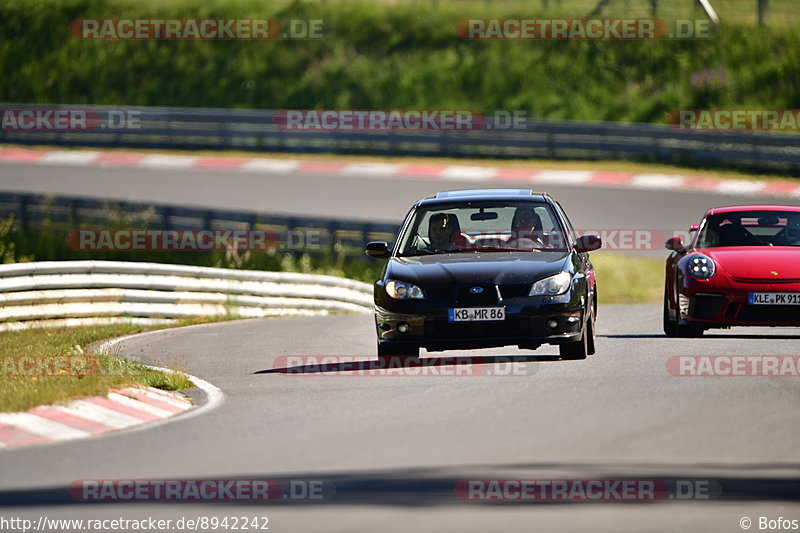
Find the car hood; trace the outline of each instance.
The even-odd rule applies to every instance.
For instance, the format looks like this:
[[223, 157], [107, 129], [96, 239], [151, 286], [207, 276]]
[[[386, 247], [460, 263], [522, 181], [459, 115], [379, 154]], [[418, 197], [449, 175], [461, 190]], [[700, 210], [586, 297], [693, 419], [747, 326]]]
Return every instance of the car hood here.
[[[697, 251], [706, 255], [712, 259], [717, 266], [721, 267], [734, 277], [750, 279], [791, 280], [800, 279], [800, 247], [773, 247], [758, 246], [754, 247], [733, 247], [698, 249]], [[777, 275], [772, 273], [777, 271]]]
[[480, 283], [503, 284], [528, 283], [561, 272], [570, 252], [493, 252], [491, 253], [461, 253], [391, 258], [387, 267], [386, 277], [421, 284], [447, 284]]

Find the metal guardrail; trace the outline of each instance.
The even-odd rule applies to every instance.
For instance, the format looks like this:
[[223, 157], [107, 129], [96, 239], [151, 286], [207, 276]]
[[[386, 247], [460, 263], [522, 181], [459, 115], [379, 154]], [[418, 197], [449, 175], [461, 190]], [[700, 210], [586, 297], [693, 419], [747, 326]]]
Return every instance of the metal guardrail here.
[[0, 193], [0, 216], [5, 217], [12, 214], [22, 230], [29, 230], [46, 220], [50, 229], [66, 235], [70, 230], [96, 228], [159, 229], [168, 230], [179, 229], [270, 230], [278, 239], [278, 251], [304, 253], [335, 252], [338, 246], [345, 253], [362, 256], [364, 244], [372, 240], [393, 241], [399, 226], [392, 224], [263, 214], [255, 212], [216, 210], [163, 205], [29, 194]]
[[182, 317], [211, 316], [232, 316], [244, 318], [296, 315], [318, 315], [333, 312], [368, 312], [373, 308], [372, 287], [368, 284], [338, 277], [291, 273], [235, 270], [167, 264], [100, 261], [55, 261], [0, 265], [0, 331], [47, 326], [127, 322], [132, 323], [171, 323]]
[[139, 128], [99, 129], [80, 131], [30, 131], [0, 130], [0, 142], [23, 144], [51, 144], [67, 146], [114, 147], [200, 150], [239, 150], [265, 152], [288, 152], [467, 157], [632, 160], [676, 164], [790, 172], [800, 172], [800, 135], [751, 131], [692, 131], [657, 125], [631, 123], [527, 120], [521, 130], [486, 129], [466, 131], [296, 131], [279, 128], [279, 112], [270, 110], [239, 110], [204, 108], [127, 107], [91, 106], [53, 106], [22, 104], [0, 104], [2, 109], [77, 109], [90, 110], [103, 120], [112, 112], [136, 112]]

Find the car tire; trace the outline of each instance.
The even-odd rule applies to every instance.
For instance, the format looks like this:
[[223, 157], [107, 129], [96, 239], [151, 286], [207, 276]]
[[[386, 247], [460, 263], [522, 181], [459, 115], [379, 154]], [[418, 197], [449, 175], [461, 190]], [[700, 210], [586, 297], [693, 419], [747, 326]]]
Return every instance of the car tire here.
[[674, 321], [669, 315], [667, 296], [667, 292], [665, 288], [663, 316], [663, 328], [665, 333], [668, 337], [691, 338], [695, 338], [702, 337], [705, 329], [701, 327], [692, 325], [682, 325], [679, 323], [677, 317]]
[[664, 332], [667, 337], [674, 337], [678, 336], [677, 326], [677, 322], [669, 317], [669, 312], [667, 291], [665, 287], [664, 297], [663, 312], [663, 328]]
[[587, 351], [588, 355], [593, 355], [596, 353], [595, 340], [595, 325], [596, 321], [595, 316], [595, 312], [593, 312], [590, 320], [586, 327], [590, 327], [590, 333], [587, 339]]
[[695, 338], [702, 337], [704, 332], [704, 328], [696, 326], [690, 325], [684, 325], [676, 324], [676, 336], [684, 338]]
[[593, 353], [594, 345], [594, 335], [593, 312], [584, 326], [580, 340], [559, 344], [559, 351], [561, 360], [581, 360], [586, 359], [587, 355]]

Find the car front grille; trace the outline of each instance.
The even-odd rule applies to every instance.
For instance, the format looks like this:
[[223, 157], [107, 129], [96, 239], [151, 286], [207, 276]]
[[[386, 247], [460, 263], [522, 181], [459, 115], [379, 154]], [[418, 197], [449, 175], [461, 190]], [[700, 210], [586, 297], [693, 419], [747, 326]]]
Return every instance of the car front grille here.
[[[491, 284], [472, 284], [467, 286], [459, 287], [457, 299], [459, 305], [468, 306], [476, 306], [493, 305], [498, 302], [498, 296], [496, 286]], [[480, 288], [482, 291], [478, 293], [471, 292], [475, 288]]]
[[728, 306], [725, 312], [725, 317], [729, 319], [735, 319], [740, 308], [742, 304], [739, 302], [731, 302]]
[[429, 301], [448, 303], [452, 303], [455, 291], [453, 286], [449, 285], [445, 285], [443, 286], [425, 286], [423, 289]]
[[792, 322], [800, 324], [800, 306], [783, 306], [761, 305], [755, 305], [743, 304], [738, 319], [744, 321]]
[[[504, 284], [498, 285], [477, 283], [457, 286], [453, 285], [432, 285], [422, 287], [429, 301], [448, 304], [447, 307], [464, 306], [489, 306], [498, 304], [498, 292], [503, 300], [528, 296], [531, 288], [531, 283], [519, 284]], [[469, 292], [472, 287], [480, 287], [483, 291], [477, 294]]]
[[429, 339], [435, 339], [456, 338], [460, 339], [475, 338], [497, 338], [529, 336], [532, 331], [530, 318], [515, 318], [502, 321], [470, 322], [451, 322], [444, 320], [429, 320], [425, 322], [425, 337]]
[[691, 299], [689, 307], [689, 315], [696, 318], [709, 319], [715, 317], [720, 306], [723, 301], [723, 296], [720, 294], [695, 294]]

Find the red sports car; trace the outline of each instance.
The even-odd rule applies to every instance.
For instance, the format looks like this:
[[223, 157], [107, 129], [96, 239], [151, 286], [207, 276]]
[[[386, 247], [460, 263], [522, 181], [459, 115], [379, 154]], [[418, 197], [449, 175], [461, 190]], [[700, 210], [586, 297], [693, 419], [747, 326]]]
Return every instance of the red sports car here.
[[672, 251], [667, 261], [663, 321], [664, 332], [669, 336], [688, 337], [701, 336], [706, 329], [736, 326], [800, 326], [800, 206], [753, 205], [714, 208], [707, 211], [701, 223], [690, 228], [694, 233], [693, 243], [685, 245], [681, 237], [674, 237], [666, 241], [666, 248]]

